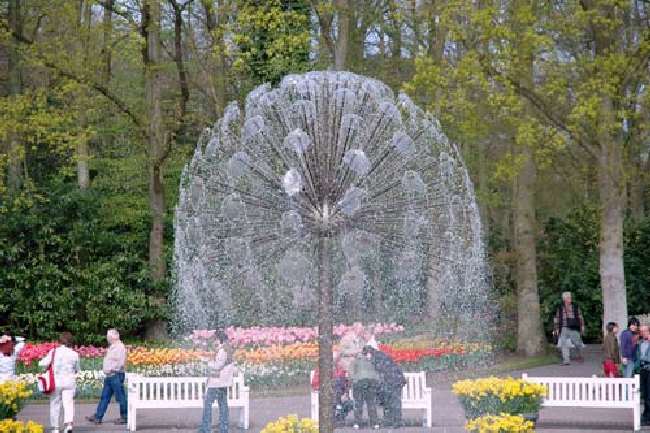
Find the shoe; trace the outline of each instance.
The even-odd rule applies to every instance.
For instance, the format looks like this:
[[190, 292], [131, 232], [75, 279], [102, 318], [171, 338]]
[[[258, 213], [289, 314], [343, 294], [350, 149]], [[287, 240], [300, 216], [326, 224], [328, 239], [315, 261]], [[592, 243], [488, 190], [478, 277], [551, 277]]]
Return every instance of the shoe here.
[[128, 423], [127, 418], [119, 418], [114, 421], [115, 426], [116, 425], [126, 425]]
[[380, 428], [381, 427], [377, 424], [376, 423], [373, 427], [374, 430], [379, 430]]
[[569, 366], [570, 364], [570, 362], [561, 362], [560, 365], [563, 366]]
[[92, 416], [90, 416], [86, 417], [86, 420], [90, 422], [96, 424], [94, 425], [98, 425], [102, 424], [102, 420], [96, 419], [94, 415]]
[[359, 430], [359, 426], [358, 424], [354, 424], [353, 427], [354, 430]]
[[64, 429], [64, 433], [72, 433], [73, 431], [73, 426], [71, 425], [66, 425]]

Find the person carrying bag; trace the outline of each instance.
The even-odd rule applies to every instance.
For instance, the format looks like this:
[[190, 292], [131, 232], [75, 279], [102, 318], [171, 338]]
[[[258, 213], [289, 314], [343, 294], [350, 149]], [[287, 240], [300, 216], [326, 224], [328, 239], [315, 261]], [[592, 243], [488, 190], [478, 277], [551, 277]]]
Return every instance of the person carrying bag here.
[[79, 355], [71, 348], [72, 342], [72, 334], [64, 331], [59, 338], [60, 346], [51, 350], [43, 359], [39, 361], [39, 366], [48, 368], [46, 373], [39, 378], [39, 390], [42, 386], [43, 392], [50, 396], [50, 422], [53, 433], [59, 433], [59, 421], [62, 404], [64, 415], [64, 433], [71, 433], [73, 428], [74, 412], [74, 396], [76, 388], [76, 377], [80, 370], [80, 362]]

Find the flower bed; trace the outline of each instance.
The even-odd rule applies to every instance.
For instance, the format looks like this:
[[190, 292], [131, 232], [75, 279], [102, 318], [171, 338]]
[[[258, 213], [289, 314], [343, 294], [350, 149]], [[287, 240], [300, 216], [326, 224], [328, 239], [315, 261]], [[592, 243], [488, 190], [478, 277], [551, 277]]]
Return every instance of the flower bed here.
[[521, 379], [488, 377], [474, 380], [464, 380], [454, 383], [452, 387], [453, 393], [457, 395], [464, 409], [467, 418], [472, 419], [486, 415], [498, 415], [503, 413], [512, 414], [537, 413], [547, 390], [543, 385], [527, 382]]
[[289, 416], [280, 418], [276, 421], [273, 421], [269, 423], [262, 429], [260, 433], [318, 433], [318, 424], [313, 420], [308, 418], [298, 419], [297, 415], [289, 415]]
[[0, 419], [10, 419], [17, 415], [24, 405], [25, 400], [32, 395], [32, 392], [24, 382], [18, 381], [6, 381], [0, 384]]
[[499, 415], [488, 415], [471, 420], [466, 423], [465, 429], [471, 433], [534, 433], [534, 426], [532, 422], [526, 420], [522, 417], [505, 414]]
[[[303, 342], [303, 343], [316, 341], [318, 336], [318, 327], [254, 327], [246, 328], [230, 327], [225, 330], [230, 342], [234, 347], [255, 346], [266, 346], [290, 344]], [[395, 323], [387, 324], [378, 323], [373, 325], [376, 336], [383, 335], [392, 334], [404, 331], [404, 327]], [[212, 330], [196, 330], [187, 338], [197, 344], [201, 344], [213, 337], [216, 331]], [[351, 331], [355, 325], [336, 325], [333, 330], [334, 336], [340, 337]]]
[[0, 433], [44, 433], [44, 427], [32, 421], [29, 421], [25, 423], [21, 421], [14, 421], [11, 419], [4, 419], [0, 421]]
[[[316, 367], [318, 357], [317, 328], [299, 327], [279, 328], [275, 327], [259, 328], [228, 328], [227, 332], [235, 347], [234, 357], [238, 367], [244, 373], [248, 385], [258, 388], [272, 388], [280, 386], [303, 385], [308, 382], [309, 372]], [[433, 371], [463, 368], [477, 363], [489, 356], [492, 350], [491, 345], [439, 339], [413, 338], [400, 338], [404, 333], [404, 328], [395, 324], [378, 324], [373, 326], [383, 342], [379, 347], [408, 371]], [[205, 376], [209, 374], [203, 358], [214, 355], [210, 348], [214, 331], [196, 331], [187, 339], [194, 343], [190, 347], [187, 341], [181, 342], [175, 347], [160, 347], [128, 346], [127, 372], [151, 376]], [[101, 358], [107, 349], [88, 346], [74, 348], [80, 354], [82, 371], [78, 383], [77, 395], [81, 398], [97, 398], [102, 387]], [[35, 373], [40, 371], [35, 361], [45, 356], [57, 344], [53, 343], [28, 344], [20, 356], [17, 373], [35, 389]], [[340, 325], [335, 328], [335, 334], [341, 336], [350, 331], [353, 327]]]

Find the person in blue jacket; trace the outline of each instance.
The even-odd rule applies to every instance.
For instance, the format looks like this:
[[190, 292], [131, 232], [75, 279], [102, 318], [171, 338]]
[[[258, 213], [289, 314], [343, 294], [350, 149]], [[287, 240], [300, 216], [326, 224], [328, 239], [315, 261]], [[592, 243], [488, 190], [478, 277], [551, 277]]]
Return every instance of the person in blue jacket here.
[[637, 333], [640, 322], [636, 317], [631, 317], [628, 322], [628, 328], [621, 333], [620, 340], [621, 363], [623, 366], [623, 377], [627, 378], [631, 378], [634, 373], [636, 359], [637, 345], [638, 338]]

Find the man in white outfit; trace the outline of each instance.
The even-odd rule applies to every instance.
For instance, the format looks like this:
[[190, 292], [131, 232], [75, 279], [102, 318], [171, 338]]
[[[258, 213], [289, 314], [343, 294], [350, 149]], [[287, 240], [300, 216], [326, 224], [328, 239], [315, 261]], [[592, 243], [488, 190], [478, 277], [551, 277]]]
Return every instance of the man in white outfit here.
[[60, 345], [56, 348], [51, 350], [43, 359], [39, 361], [39, 366], [46, 368], [53, 364], [53, 368], [55, 389], [50, 396], [50, 422], [52, 429], [52, 433], [59, 433], [59, 422], [61, 407], [63, 402], [64, 422], [64, 433], [72, 433], [74, 416], [74, 397], [76, 386], [76, 378], [77, 374], [80, 370], [80, 361], [78, 353], [71, 349], [72, 339], [72, 335], [68, 332], [63, 332], [59, 339]]
[[2, 335], [0, 338], [0, 383], [9, 380], [13, 380], [15, 377], [15, 371], [16, 361], [25, 344], [23, 338], [9, 335]]

